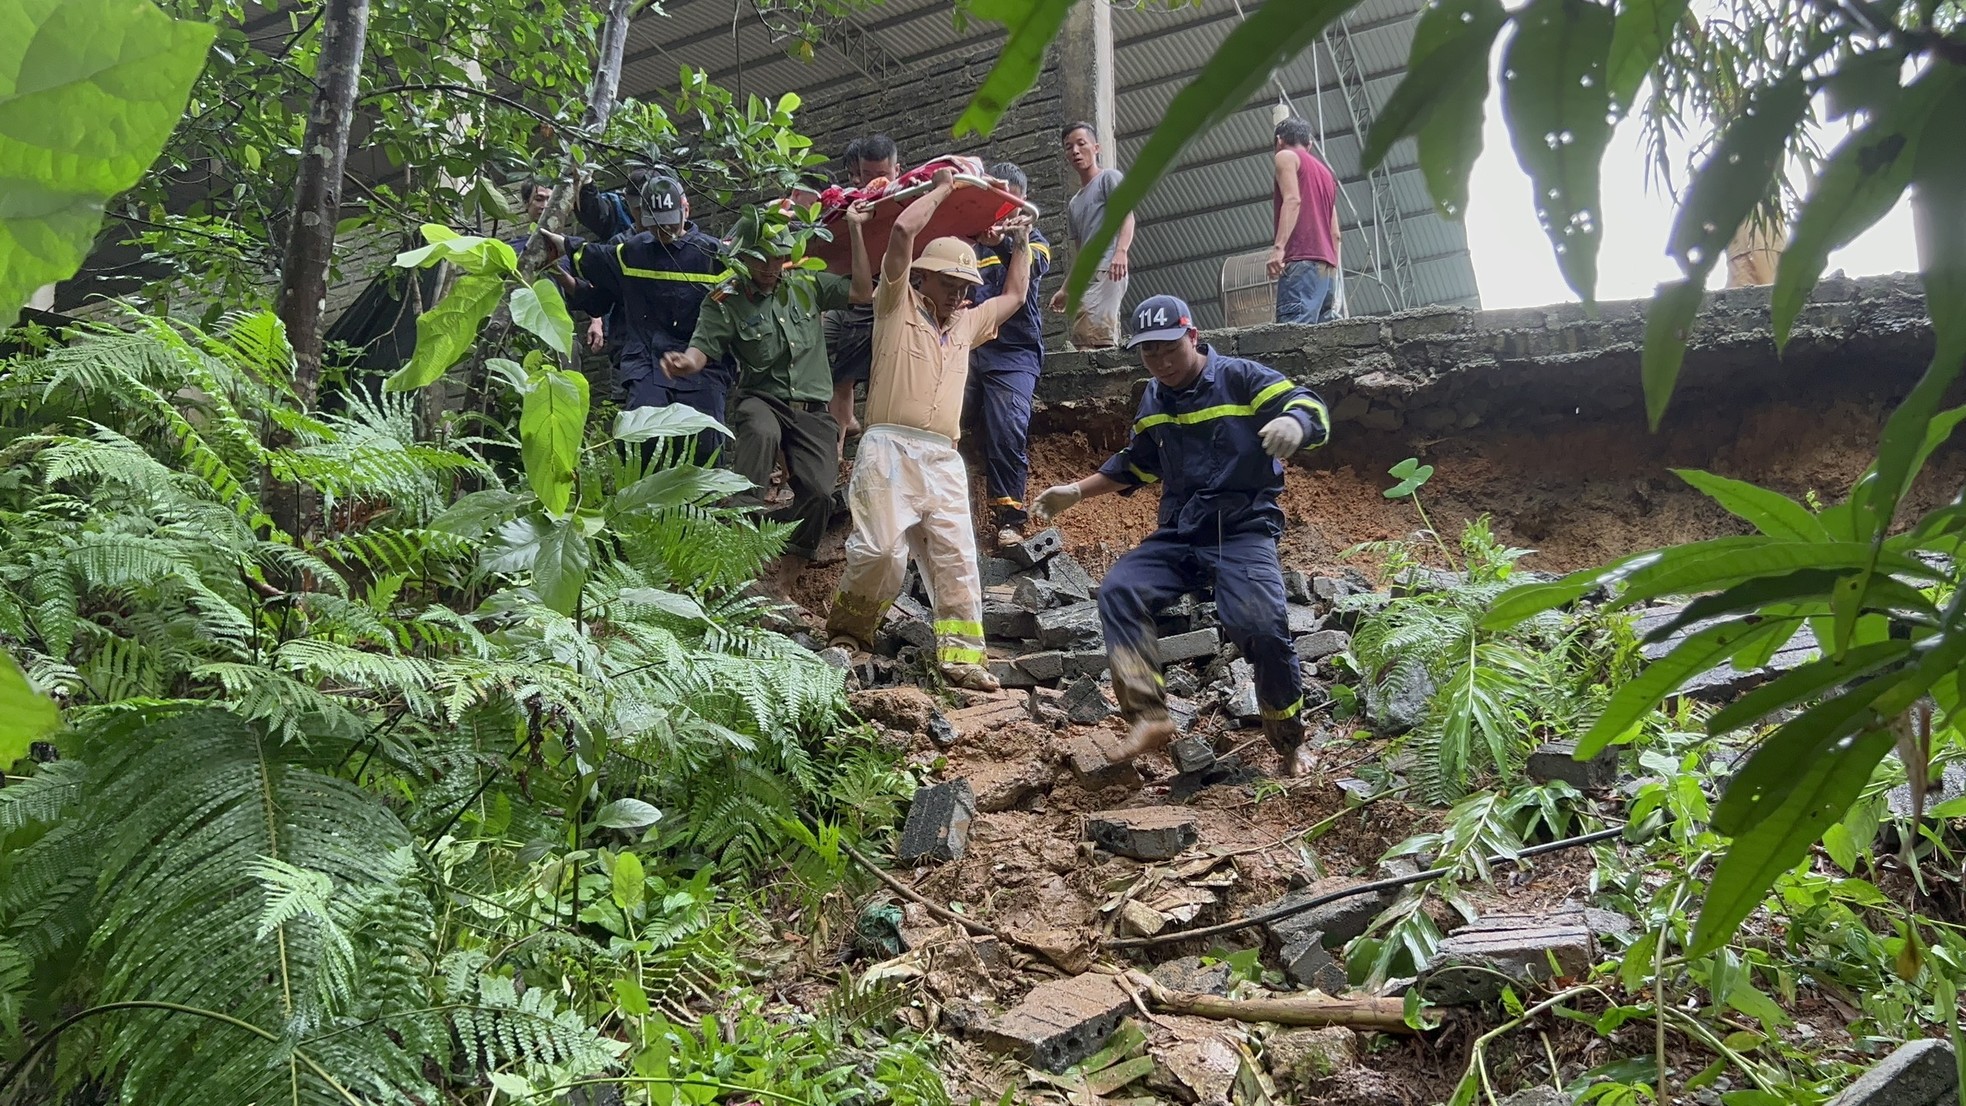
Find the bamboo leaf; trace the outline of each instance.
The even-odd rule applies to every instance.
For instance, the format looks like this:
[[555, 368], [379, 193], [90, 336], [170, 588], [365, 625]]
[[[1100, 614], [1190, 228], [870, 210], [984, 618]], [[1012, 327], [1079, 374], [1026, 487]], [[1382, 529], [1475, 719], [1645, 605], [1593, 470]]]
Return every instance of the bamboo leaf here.
[[589, 405], [588, 382], [583, 374], [566, 370], [551, 370], [543, 373], [536, 387], [524, 396], [520, 421], [521, 454], [528, 482], [549, 514], [564, 514], [570, 501]]
[[1708, 733], [1717, 735], [1752, 725], [1774, 712], [1828, 692], [1844, 683], [1871, 675], [1886, 666], [1911, 654], [1910, 642], [1891, 641], [1853, 648], [1840, 657], [1826, 657], [1799, 667], [1753, 690], [1713, 715], [1707, 722]]
[[1488, 83], [1489, 58], [1495, 38], [1508, 18], [1499, 0], [1446, 0], [1424, 8], [1415, 29], [1406, 73], [1372, 123], [1361, 159], [1367, 169], [1377, 166], [1398, 138], [1417, 135], [1420, 159], [1431, 192], [1444, 217], [1457, 220], [1466, 207], [1467, 174], [1482, 146], [1481, 130]]
[[1777, 622], [1749, 623], [1732, 620], [1691, 634], [1668, 654], [1648, 665], [1637, 677], [1620, 686], [1598, 719], [1577, 743], [1576, 757], [1588, 760], [1631, 729], [1646, 714], [1689, 679], [1709, 671], [1757, 639], [1785, 629], [1785, 625]]
[[384, 389], [388, 392], [414, 390], [435, 382], [467, 353], [475, 341], [479, 329], [497, 306], [505, 287], [502, 278], [489, 275], [475, 274], [461, 277], [442, 301], [416, 319], [417, 345], [411, 360], [385, 382]]
[[968, 8], [969, 14], [1006, 25], [1008, 37], [999, 49], [997, 60], [953, 127], [952, 135], [959, 139], [971, 134], [990, 135], [1006, 109], [1034, 86], [1043, 67], [1046, 48], [1061, 28], [1075, 0], [972, 0]]
[[1641, 375], [1649, 428], [1657, 431], [1674, 390], [1694, 322], [1706, 295], [1703, 278], [1661, 282], [1644, 314], [1646, 324], [1641, 362]]
[[1745, 482], [1694, 469], [1672, 469], [1674, 474], [1736, 516], [1746, 521], [1767, 536], [1802, 541], [1827, 540], [1830, 536], [1825, 527], [1806, 507], [1779, 493]]
[[1610, 104], [1605, 68], [1615, 22], [1611, 10], [1590, 0], [1534, 0], [1517, 15], [1517, 25], [1503, 58], [1502, 105], [1518, 160], [1534, 184], [1537, 215], [1554, 248], [1567, 283], [1587, 302], [1594, 300], [1601, 227], [1599, 177], [1601, 158], [1611, 133]]
[[1620, 4], [1608, 53], [1607, 72], [1611, 103], [1621, 117], [1627, 113], [1644, 78], [1658, 62], [1675, 26], [1685, 14], [1690, 0], [1626, 0]]

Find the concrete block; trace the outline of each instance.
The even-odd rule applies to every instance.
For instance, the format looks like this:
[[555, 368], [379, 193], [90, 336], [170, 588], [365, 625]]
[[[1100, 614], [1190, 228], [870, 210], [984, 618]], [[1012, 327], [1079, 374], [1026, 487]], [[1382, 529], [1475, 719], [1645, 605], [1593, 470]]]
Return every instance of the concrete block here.
[[1166, 670], [1164, 674], [1166, 693], [1170, 696], [1192, 697], [1199, 691], [1200, 683], [1189, 669], [1182, 667], [1174, 667]]
[[1233, 971], [1227, 963], [1205, 964], [1200, 956], [1188, 956], [1164, 963], [1151, 970], [1150, 975], [1163, 988], [1175, 991], [1226, 996], [1233, 982]]
[[[1277, 950], [1286, 948], [1305, 936], [1314, 936], [1324, 948], [1337, 948], [1366, 932], [1379, 913], [1392, 903], [1398, 893], [1381, 891], [1350, 896], [1267, 923], [1263, 927], [1271, 947]], [[1259, 910], [1263, 912], [1308, 901], [1345, 889], [1346, 881], [1325, 881], [1289, 894]]]
[[1278, 954], [1278, 963], [1286, 978], [1298, 988], [1315, 989], [1329, 996], [1341, 996], [1349, 986], [1347, 970], [1325, 947], [1320, 933], [1301, 934], [1282, 947]]
[[1063, 601], [1074, 602], [1088, 601], [1096, 597], [1097, 584], [1084, 567], [1068, 554], [1060, 552], [1049, 559], [1045, 565], [1046, 579], [1054, 588]]
[[967, 779], [958, 779], [917, 791], [913, 797], [902, 831], [896, 856], [903, 864], [917, 864], [926, 861], [949, 861], [961, 859], [966, 852], [969, 830], [976, 813], [974, 795]]
[[1068, 676], [1098, 676], [1108, 669], [1108, 658], [1103, 648], [1086, 650], [1065, 654], [1065, 667]]
[[1574, 758], [1575, 742], [1548, 742], [1540, 746], [1529, 758], [1526, 771], [1533, 779], [1544, 783], [1561, 780], [1580, 790], [1594, 790], [1610, 787], [1616, 782], [1618, 770], [1618, 748], [1610, 745], [1589, 761], [1580, 761]]
[[1254, 683], [1253, 668], [1247, 660], [1238, 659], [1230, 663], [1227, 678], [1227, 685], [1224, 691], [1224, 705], [1225, 713], [1240, 722], [1247, 724], [1260, 720], [1260, 707]]
[[979, 568], [983, 584], [987, 586], [1007, 584], [1021, 567], [1014, 561], [985, 555], [979, 559]]
[[1087, 827], [1089, 838], [1106, 851], [1139, 860], [1165, 860], [1177, 856], [1199, 840], [1194, 814], [1184, 808], [1168, 807], [1144, 807], [1095, 813], [1088, 817]]
[[1313, 597], [1310, 581], [1306, 574], [1293, 569], [1285, 571], [1283, 575], [1286, 597], [1288, 602], [1296, 604], [1309, 604]]
[[1549, 980], [1552, 976], [1583, 977], [1596, 961], [1596, 944], [1581, 910], [1540, 915], [1491, 915], [1452, 933], [1442, 944], [1418, 984], [1427, 1000], [1446, 1005], [1468, 1005], [1498, 999], [1507, 980], [1527, 984]]
[[1015, 664], [1027, 677], [1036, 683], [1050, 683], [1063, 677], [1066, 673], [1066, 655], [1056, 651], [1044, 651], [1024, 654], [1015, 659]]
[[1327, 657], [1345, 652], [1350, 648], [1351, 635], [1341, 630], [1318, 630], [1299, 638], [1295, 643], [1295, 648], [1300, 660], [1314, 663]]
[[1944, 1040], [1923, 1039], [1904, 1043], [1825, 1105], [1830, 1106], [1948, 1106], [1957, 1101], [1958, 1087], [1955, 1056], [1951, 1045]]
[[1040, 682], [1021, 666], [1017, 659], [997, 659], [988, 661], [987, 666], [992, 675], [997, 678], [1003, 688], [1026, 689], [1037, 687]]
[[1115, 709], [1107, 700], [1097, 681], [1089, 677], [1081, 677], [1066, 689], [1062, 704], [1072, 722], [1084, 725], [1096, 725], [1112, 715]]
[[1045, 649], [1079, 650], [1103, 647], [1101, 624], [1096, 603], [1084, 602], [1041, 612], [1035, 616], [1034, 635]]
[[1024, 640], [1038, 637], [1037, 615], [1032, 611], [1014, 603], [993, 599], [986, 599], [983, 605], [983, 624], [986, 638], [998, 640]]
[[884, 613], [873, 644], [875, 651], [889, 657], [895, 656], [906, 646], [932, 650], [935, 646], [935, 636], [932, 624], [925, 608], [908, 596], [902, 595]]
[[1084, 790], [1095, 793], [1110, 787], [1139, 787], [1142, 781], [1138, 771], [1131, 762], [1118, 756], [1116, 739], [1110, 734], [1097, 733], [1081, 735], [1067, 740], [1060, 747], [1067, 767]]
[[1184, 774], [1203, 772], [1215, 763], [1216, 755], [1213, 745], [1207, 738], [1196, 735], [1180, 737], [1169, 745], [1169, 753], [1178, 772]]
[[1306, 605], [1292, 604], [1286, 607], [1287, 629], [1293, 637], [1312, 634], [1321, 628], [1322, 620], [1315, 609]]
[[1058, 591], [1046, 580], [1030, 575], [1021, 575], [1016, 578], [1012, 599], [1012, 604], [1035, 613], [1058, 605]]
[[1352, 587], [1346, 580], [1330, 577], [1316, 577], [1309, 582], [1314, 598], [1330, 603], [1351, 594]]
[[1220, 632], [1213, 628], [1196, 630], [1160, 638], [1159, 651], [1163, 663], [1179, 663], [1211, 656], [1220, 648]]
[[1011, 1055], [1024, 1063], [1052, 1073], [1059, 1073], [1093, 1055], [1120, 1025], [1132, 1003], [1113, 976], [1088, 974], [1039, 984], [1017, 1006], [985, 1024], [980, 1041], [990, 1051]]
[[1003, 550], [1004, 555], [1024, 569], [1032, 568], [1043, 564], [1046, 559], [1062, 551], [1064, 547], [1062, 534], [1057, 528], [1048, 528], [1018, 544]]

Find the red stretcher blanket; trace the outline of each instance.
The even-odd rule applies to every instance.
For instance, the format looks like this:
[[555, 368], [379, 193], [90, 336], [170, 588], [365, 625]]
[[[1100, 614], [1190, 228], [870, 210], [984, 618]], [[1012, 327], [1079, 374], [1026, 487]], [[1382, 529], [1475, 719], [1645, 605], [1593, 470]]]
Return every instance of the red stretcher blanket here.
[[937, 171], [946, 167], [955, 171], [955, 188], [936, 210], [926, 229], [914, 241], [917, 257], [930, 241], [947, 235], [972, 240], [1019, 211], [1036, 217], [1036, 206], [1009, 193], [1001, 182], [987, 176], [979, 159], [944, 155], [907, 171], [893, 181], [875, 180], [863, 189], [830, 187], [822, 192], [804, 192], [793, 197], [796, 203], [822, 205], [821, 224], [834, 234], [831, 241], [812, 240], [808, 251], [826, 262], [829, 270], [844, 275], [851, 272], [851, 243], [843, 214], [848, 206], [864, 198], [874, 202], [874, 215], [864, 230], [870, 258], [877, 267], [886, 250], [893, 223], [903, 208], [933, 187], [932, 178]]

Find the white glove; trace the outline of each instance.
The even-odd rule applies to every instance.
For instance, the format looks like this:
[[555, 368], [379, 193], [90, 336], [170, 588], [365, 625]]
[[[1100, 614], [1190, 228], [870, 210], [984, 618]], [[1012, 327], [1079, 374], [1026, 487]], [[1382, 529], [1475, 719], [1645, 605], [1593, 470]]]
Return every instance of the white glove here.
[[1293, 453], [1302, 445], [1305, 435], [1302, 425], [1291, 415], [1282, 415], [1272, 420], [1261, 429], [1260, 438], [1265, 452], [1273, 458], [1282, 459]]
[[1083, 497], [1083, 491], [1075, 483], [1053, 486], [1038, 496], [1033, 506], [1033, 512], [1039, 522], [1047, 522], [1079, 503]]

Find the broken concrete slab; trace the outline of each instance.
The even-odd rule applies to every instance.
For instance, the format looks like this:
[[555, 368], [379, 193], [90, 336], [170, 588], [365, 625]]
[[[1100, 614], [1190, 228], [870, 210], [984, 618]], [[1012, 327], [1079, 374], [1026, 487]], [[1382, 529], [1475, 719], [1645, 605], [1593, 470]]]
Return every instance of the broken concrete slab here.
[[[1033, 611], [1008, 600], [986, 598], [983, 604], [982, 622], [986, 638], [994, 640], [1026, 640], [1038, 637], [1037, 616]], [[930, 648], [934, 644], [931, 634]]]
[[1042, 612], [1035, 616], [1034, 635], [1044, 649], [1083, 650], [1103, 647], [1101, 623], [1096, 602], [1083, 602]]
[[898, 596], [884, 613], [873, 644], [875, 651], [887, 656], [896, 656], [904, 646], [933, 650], [937, 641], [928, 610], [910, 596]]
[[1349, 650], [1352, 636], [1344, 631], [1332, 629], [1320, 629], [1297, 639], [1294, 646], [1301, 661], [1314, 662]]
[[1220, 637], [1218, 629], [1209, 628], [1163, 637], [1159, 641], [1160, 656], [1164, 663], [1179, 663], [1213, 655], [1220, 648]]
[[992, 675], [996, 677], [1003, 688], [1012, 689], [1030, 689], [1038, 686], [1041, 681], [1033, 677], [1014, 659], [996, 659], [988, 662], [987, 666]]
[[1008, 584], [1021, 568], [1015, 561], [986, 555], [979, 558], [979, 568], [985, 587]]
[[1045, 565], [1046, 578], [1063, 600], [1069, 602], [1089, 601], [1097, 596], [1097, 585], [1085, 568], [1068, 554], [1062, 552], [1048, 559]]
[[1028, 719], [1028, 705], [1023, 696], [998, 696], [985, 699], [973, 705], [950, 712], [948, 718], [957, 733], [964, 738], [969, 738]]
[[959, 778], [939, 785], [918, 790], [911, 801], [896, 854], [903, 864], [960, 860], [966, 853], [970, 827], [976, 813], [975, 799], [968, 780]]
[[1119, 1026], [1132, 1002], [1112, 976], [1087, 974], [1039, 984], [1015, 1007], [985, 1024], [980, 1042], [991, 1051], [1012, 1055], [1022, 1062], [1051, 1073], [1059, 1073], [1093, 1055]]
[[1207, 738], [1197, 735], [1188, 735], [1175, 740], [1169, 747], [1169, 754], [1178, 772], [1184, 774], [1202, 772], [1215, 763], [1216, 755], [1213, 745]]
[[1189, 669], [1182, 667], [1173, 667], [1164, 672], [1165, 688], [1167, 696], [1191, 697], [1198, 693], [1200, 686], [1199, 682]]
[[1260, 707], [1254, 682], [1253, 668], [1248, 661], [1239, 658], [1230, 664], [1223, 698], [1225, 712], [1232, 718], [1246, 725], [1260, 720]]
[[1947, 1041], [1933, 1039], [1905, 1042], [1824, 1106], [1950, 1106], [1958, 1101], [1958, 1075], [1954, 1051]]
[[1057, 605], [1058, 599], [1057, 589], [1047, 581], [1031, 575], [1021, 575], [1015, 579], [1012, 600], [1015, 605], [1035, 613]]
[[1531, 778], [1544, 783], [1560, 780], [1582, 791], [1607, 789], [1616, 782], [1618, 771], [1618, 748], [1610, 745], [1588, 761], [1575, 760], [1576, 742], [1545, 742], [1529, 757], [1527, 771]]
[[1166, 916], [1136, 900], [1129, 899], [1122, 906], [1119, 913], [1122, 934], [1143, 937], [1152, 936], [1164, 930], [1168, 920]]
[[[1304, 935], [1315, 934], [1325, 948], [1337, 948], [1366, 932], [1377, 915], [1397, 897], [1397, 891], [1374, 891], [1348, 896], [1265, 924], [1264, 929], [1271, 948], [1279, 950]], [[1255, 912], [1263, 913], [1309, 901], [1358, 885], [1350, 881], [1330, 880], [1320, 882], [1286, 895]]]
[[1328, 604], [1332, 603], [1353, 593], [1353, 586], [1343, 579], [1328, 577], [1316, 577], [1311, 580], [1309, 586], [1313, 597]]
[[1090, 733], [1070, 738], [1059, 746], [1065, 763], [1083, 789], [1094, 793], [1112, 787], [1138, 788], [1143, 780], [1132, 762], [1119, 756], [1117, 738], [1107, 733]]
[[1105, 672], [1109, 665], [1108, 656], [1102, 648], [1065, 653], [1065, 671], [1067, 676], [1089, 676], [1096, 677]]
[[1170, 859], [1196, 844], [1199, 838], [1195, 816], [1192, 811], [1173, 807], [1142, 807], [1099, 812], [1089, 815], [1087, 821], [1088, 837], [1106, 851], [1138, 860], [1153, 861]]
[[1287, 979], [1299, 988], [1312, 988], [1334, 997], [1342, 995], [1349, 987], [1348, 969], [1324, 947], [1321, 933], [1313, 932], [1299, 935], [1277, 953], [1278, 964]]
[[1310, 579], [1302, 572], [1293, 569], [1283, 572], [1283, 579], [1287, 602], [1294, 604], [1310, 604], [1314, 598]]
[[1028, 678], [1040, 684], [1048, 684], [1058, 680], [1066, 674], [1066, 654], [1055, 651], [1043, 651], [1024, 654], [1014, 659], [1014, 663]]
[[1055, 527], [1046, 529], [1020, 543], [1001, 550], [1007, 558], [1026, 569], [1039, 566], [1047, 559], [1062, 551], [1064, 547], [1062, 533]]
[[1225, 962], [1204, 963], [1200, 956], [1189, 956], [1167, 962], [1152, 968], [1150, 975], [1161, 987], [1171, 990], [1202, 994], [1227, 995], [1233, 983], [1233, 969]]
[[1596, 961], [1596, 943], [1581, 910], [1540, 915], [1490, 915], [1455, 931], [1443, 941], [1418, 985], [1428, 1001], [1446, 1005], [1466, 1005], [1495, 1000], [1509, 981], [1525, 984], [1548, 980], [1553, 976], [1584, 977]]
[[1094, 725], [1105, 720], [1115, 712], [1115, 708], [1107, 699], [1096, 680], [1089, 677], [1081, 677], [1066, 689], [1062, 705], [1073, 723], [1085, 725]]
[[1314, 608], [1307, 606], [1294, 604], [1286, 607], [1287, 632], [1294, 637], [1312, 634], [1321, 628], [1323, 620]]
[[1281, 1089], [1302, 1093], [1312, 1084], [1346, 1071], [1357, 1063], [1357, 1046], [1355, 1032], [1342, 1026], [1320, 1028], [1293, 1029], [1274, 1033], [1265, 1041], [1262, 1058], [1266, 1067]]

